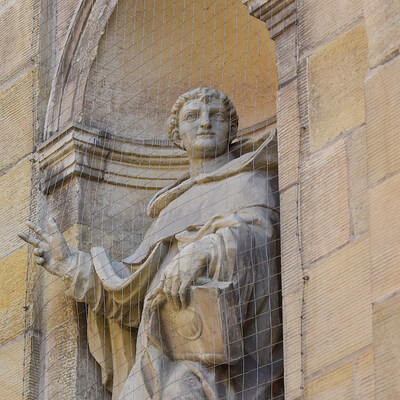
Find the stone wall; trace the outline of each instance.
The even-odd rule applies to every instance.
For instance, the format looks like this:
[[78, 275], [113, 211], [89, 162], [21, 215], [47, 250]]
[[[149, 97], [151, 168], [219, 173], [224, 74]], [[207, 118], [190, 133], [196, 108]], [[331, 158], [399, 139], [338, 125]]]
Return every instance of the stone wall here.
[[282, 230], [282, 272], [286, 400], [304, 399], [394, 399], [400, 396], [399, 353], [399, 323], [400, 287], [398, 261], [399, 257], [399, 225], [397, 221], [399, 176], [399, 114], [400, 101], [399, 78], [400, 4], [395, 1], [382, 2], [371, 0], [319, 2], [305, 0], [299, 2], [247, 1], [250, 13], [264, 19], [276, 44], [279, 81], [277, 112]]
[[[0, 53], [0, 135], [1, 139], [0, 154], [0, 235], [1, 239], [0, 252], [0, 382], [2, 389], [1, 397], [6, 400], [20, 398], [23, 391], [24, 361], [24, 347], [26, 361], [25, 372], [28, 372], [30, 363], [35, 357], [31, 352], [30, 341], [34, 336], [30, 333], [24, 343], [24, 329], [30, 330], [29, 321], [27, 326], [24, 325], [25, 305], [26, 270], [28, 254], [27, 249], [15, 234], [24, 227], [29, 215], [30, 205], [32, 150], [34, 100], [33, 94], [37, 87], [37, 59], [33, 57], [38, 48], [37, 9], [32, 1], [2, 0], [0, 4], [0, 30], [1, 34]], [[29, 388], [29, 382], [26, 382], [25, 388]], [[30, 374], [24, 374], [28, 380]], [[24, 398], [28, 398], [26, 389]]]
[[[400, 6], [397, 0], [284, 1], [250, 0], [245, 2], [252, 15], [264, 21], [275, 44], [279, 83], [276, 99], [282, 232], [282, 274], [286, 400], [309, 399], [394, 399], [400, 395], [400, 333], [399, 319], [400, 303], [399, 236], [400, 141], [398, 137], [400, 100]], [[77, 321], [84, 321], [84, 310], [65, 300], [62, 287], [47, 275], [42, 275], [38, 281], [45, 292], [38, 301], [42, 326], [49, 332], [42, 362], [38, 362], [38, 333], [31, 324], [33, 304], [29, 304], [28, 317], [25, 325], [25, 296], [28, 250], [16, 236], [16, 232], [23, 229], [31, 206], [35, 214], [36, 197], [31, 195], [32, 150], [43, 133], [45, 114], [55, 67], [60, 59], [68, 26], [77, 4], [74, 0], [67, 1], [53, 14], [58, 2], [42, 2], [41, 11], [38, 1], [4, 0], [0, 2], [1, 61], [0, 70], [0, 187], [1, 191], [0, 236], [0, 381], [4, 400], [19, 398], [22, 392], [25, 398], [47, 398], [95, 396], [101, 385], [88, 392], [86, 378], [99, 374], [91, 363], [79, 364], [89, 357], [79, 343], [85, 335]], [[46, 201], [46, 208], [61, 218], [72, 244], [84, 248], [96, 237], [112, 243], [112, 238], [92, 229], [81, 207], [80, 199], [72, 194], [98, 190], [90, 180], [80, 180], [72, 172], [66, 181], [68, 190], [56, 185]], [[59, 143], [89, 138], [93, 131], [71, 127], [60, 133]], [[68, 218], [59, 211], [67, 200], [70, 206]], [[57, 153], [53, 143], [49, 142], [40, 148]], [[268, 108], [268, 118], [276, 112], [274, 106]], [[118, 189], [122, 198], [127, 198], [126, 189]], [[43, 374], [43, 359], [48, 367], [47, 374]], [[125, 205], [115, 202], [115, 212]], [[91, 86], [96, 79], [92, 70], [90, 77]], [[39, 52], [41, 56], [41, 69], [37, 68]], [[46, 20], [39, 26], [39, 15]], [[105, 183], [100, 190], [108, 191]]]

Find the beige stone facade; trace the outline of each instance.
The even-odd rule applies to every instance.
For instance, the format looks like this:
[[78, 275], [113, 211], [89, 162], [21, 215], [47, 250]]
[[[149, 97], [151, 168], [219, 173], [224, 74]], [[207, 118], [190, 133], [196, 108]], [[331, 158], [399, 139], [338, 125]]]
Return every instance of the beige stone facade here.
[[[233, 95], [241, 120], [242, 137], [258, 137], [265, 131], [277, 127], [281, 224], [282, 300], [285, 382], [285, 399], [400, 399], [400, 286], [399, 251], [400, 123], [400, 3], [395, 0], [342, 0], [338, 1], [250, 0], [239, 2], [207, 2], [206, 9], [200, 1], [183, 9], [183, 2], [140, 2], [96, 0], [99, 9], [90, 9], [89, 2], [0, 0], [0, 136], [0, 210], [0, 378], [3, 399], [109, 398], [100, 380], [100, 371], [88, 352], [85, 329], [86, 309], [65, 298], [63, 283], [33, 267], [32, 256], [16, 235], [29, 217], [39, 222], [49, 213], [56, 217], [71, 244], [86, 251], [93, 242], [111, 249], [116, 259], [126, 255], [138, 244], [149, 221], [143, 211], [151, 195], [186, 171], [188, 163], [180, 151], [170, 148], [163, 135], [163, 122], [176, 95], [203, 82], [214, 84]], [[143, 58], [132, 63], [127, 54], [133, 47], [142, 49]], [[140, 81], [142, 95], [132, 100], [130, 89]], [[151, 84], [174, 70], [174, 78], [161, 80], [157, 87]], [[239, 37], [229, 34], [237, 27], [243, 30]], [[128, 224], [135, 218], [140, 220], [140, 227]], [[215, 54], [213, 64], [203, 54]], [[131, 130], [132, 118], [141, 122]], [[110, 109], [119, 117], [110, 121]], [[202, 74], [195, 67], [205, 64]]]
[[[397, 244], [399, 237], [395, 215], [397, 208], [397, 148], [399, 141], [393, 134], [399, 126], [395, 110], [399, 107], [396, 66], [399, 59], [399, 32], [395, 33], [400, 9], [396, 2], [359, 1], [319, 2], [297, 1], [297, 25], [289, 21], [276, 39], [278, 76], [281, 58], [288, 60], [291, 53], [292, 74], [279, 79], [277, 110], [278, 142], [281, 157], [288, 153], [288, 138], [294, 151], [279, 166], [282, 226], [282, 274], [286, 399], [393, 399], [399, 397], [398, 348], [398, 335], [394, 326], [399, 320], [395, 310], [398, 289]], [[275, 1], [248, 1], [256, 16], [259, 5], [264, 6], [264, 16], [268, 26]], [[292, 122], [292, 116], [298, 117], [297, 125]], [[301, 284], [301, 274], [307, 278]], [[288, 159], [292, 168], [286, 168]], [[280, 98], [290, 99], [281, 103]], [[391, 353], [387, 347], [391, 342]]]

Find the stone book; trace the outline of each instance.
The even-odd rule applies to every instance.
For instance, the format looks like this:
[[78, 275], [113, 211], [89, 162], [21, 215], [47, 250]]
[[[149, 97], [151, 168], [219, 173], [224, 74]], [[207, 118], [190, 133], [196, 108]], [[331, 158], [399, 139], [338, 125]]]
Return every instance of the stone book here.
[[231, 282], [213, 282], [200, 286], [193, 286], [190, 290], [190, 301], [188, 307], [176, 310], [170, 302], [163, 304], [160, 308], [158, 313], [154, 313], [150, 326], [149, 336], [153, 343], [157, 343], [160, 348], [170, 359], [199, 361], [208, 365], [233, 364], [242, 358], [244, 353], [243, 348], [242, 331], [239, 316], [239, 308], [238, 303], [235, 299], [235, 291]]

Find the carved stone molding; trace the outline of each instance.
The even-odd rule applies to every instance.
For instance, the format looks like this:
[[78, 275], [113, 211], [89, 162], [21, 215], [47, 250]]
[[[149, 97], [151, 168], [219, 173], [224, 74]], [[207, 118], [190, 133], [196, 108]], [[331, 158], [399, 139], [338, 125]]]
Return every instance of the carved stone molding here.
[[51, 189], [68, 181], [75, 175], [83, 178], [125, 187], [154, 189], [158, 190], [173, 182], [188, 169], [188, 161], [182, 150], [175, 148], [167, 140], [151, 141], [141, 141], [119, 137], [101, 132], [95, 129], [91, 129], [76, 125], [71, 125], [63, 131], [52, 136], [41, 145], [38, 150], [39, 156], [39, 165], [42, 177], [41, 186], [43, 192], [48, 193]]
[[97, 54], [99, 42], [105, 31], [106, 25], [119, 0], [99, 0], [91, 1], [81, 0], [77, 7], [64, 42], [63, 50], [52, 81], [52, 87], [47, 109], [44, 130], [44, 140], [72, 121], [72, 117], [79, 122], [82, 115], [84, 101], [84, 94], [91, 66]]
[[296, 0], [241, 0], [247, 6], [249, 14], [265, 22], [270, 34], [271, 39], [275, 40], [282, 32], [296, 21]]

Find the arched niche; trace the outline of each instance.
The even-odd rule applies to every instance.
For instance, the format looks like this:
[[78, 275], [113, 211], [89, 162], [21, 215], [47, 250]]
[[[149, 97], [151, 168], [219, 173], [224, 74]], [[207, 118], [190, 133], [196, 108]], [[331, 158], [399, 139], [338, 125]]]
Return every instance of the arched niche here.
[[241, 129], [260, 124], [274, 117], [276, 112], [275, 102], [277, 86], [274, 43], [270, 38], [263, 22], [251, 17], [239, 1], [181, 1], [165, 0], [143, 1], [119, 0], [90, 2], [82, 0], [78, 6], [69, 28], [62, 54], [55, 73], [45, 122], [45, 139], [74, 122], [122, 137], [140, 140], [165, 140], [165, 122], [170, 109], [178, 95], [192, 88], [200, 86], [210, 86], [224, 91], [232, 98], [239, 112]]
[[[165, 123], [172, 105], [179, 94], [198, 86], [211, 86], [224, 91], [232, 98], [240, 116], [240, 135], [256, 138], [275, 125], [277, 78], [274, 46], [262, 21], [251, 17], [241, 0], [92, 0], [80, 0], [72, 17], [52, 79], [44, 126], [43, 142], [39, 147], [39, 163], [42, 174], [42, 189], [46, 195], [49, 213], [55, 215], [64, 230], [75, 226], [78, 246], [100, 245], [110, 249], [115, 259], [121, 259], [130, 254], [140, 242], [150, 221], [145, 212], [147, 203], [155, 192], [183, 174], [189, 165], [181, 150], [172, 147], [165, 135]], [[84, 333], [70, 344], [81, 351], [71, 364], [76, 363], [76, 381], [83, 386], [99, 377], [84, 344]], [[43, 359], [46, 365], [59, 356], [58, 349], [52, 349]], [[81, 373], [79, 364], [90, 366]], [[94, 371], [91, 378], [87, 372], [90, 368]], [[49, 344], [53, 337], [49, 332]], [[57, 295], [64, 296], [61, 290]]]

